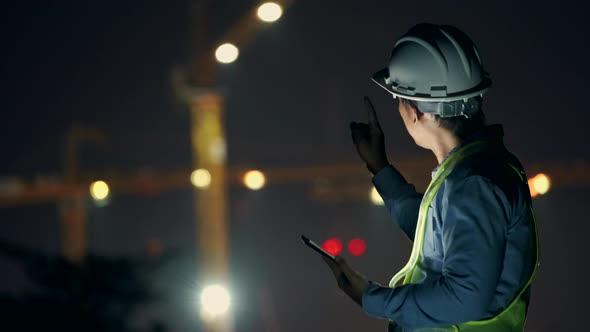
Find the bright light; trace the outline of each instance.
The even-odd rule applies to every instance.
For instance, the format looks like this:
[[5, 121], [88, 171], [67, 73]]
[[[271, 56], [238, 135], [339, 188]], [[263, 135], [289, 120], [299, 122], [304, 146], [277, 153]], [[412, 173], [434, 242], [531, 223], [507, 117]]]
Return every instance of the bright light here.
[[209, 186], [211, 182], [211, 176], [208, 170], [204, 169], [197, 169], [192, 172], [190, 178], [191, 182], [195, 187], [200, 188], [205, 188]]
[[273, 22], [279, 19], [282, 15], [282, 8], [279, 4], [272, 2], [268, 2], [263, 4], [258, 8], [257, 14], [260, 20], [267, 22]]
[[373, 204], [378, 205], [384, 205], [384, 200], [383, 202], [382, 198], [378, 192], [375, 187], [373, 187], [370, 192], [370, 198]]
[[218, 47], [215, 52], [215, 56], [217, 60], [218, 61], [222, 63], [229, 63], [233, 62], [238, 58], [239, 52], [238, 48], [232, 44], [228, 43], [225, 43]]
[[109, 187], [106, 182], [102, 181], [94, 181], [90, 186], [90, 193], [94, 200], [98, 200], [98, 201], [106, 199], [109, 194]]
[[531, 198], [534, 198], [538, 196], [539, 194], [534, 188], [532, 184], [533, 179], [529, 179], [528, 183], [531, 196]]
[[338, 238], [330, 238], [322, 243], [321, 247], [329, 253], [333, 255], [339, 255], [342, 250], [343, 246], [342, 241]]
[[211, 323], [215, 321], [216, 315], [211, 313], [207, 311], [201, 306], [200, 311], [200, 315], [201, 319], [207, 323]]
[[264, 174], [261, 172], [257, 170], [251, 170], [253, 171], [249, 171], [245, 174], [243, 179], [244, 183], [249, 189], [254, 190], [258, 190], [262, 188], [265, 184], [266, 180]]
[[351, 240], [350, 240], [348, 244], [348, 248], [350, 253], [355, 256], [359, 256], [363, 254], [365, 252], [366, 248], [366, 244], [364, 240], [360, 238], [355, 238]]
[[200, 299], [201, 307], [203, 311], [202, 314], [206, 316], [215, 316], [220, 315], [226, 313], [229, 308], [230, 304], [230, 296], [228, 291], [223, 287], [219, 285], [212, 285], [207, 287], [202, 291], [200, 295]]
[[546, 175], [542, 173], [537, 175], [530, 181], [535, 192], [541, 195], [547, 193], [550, 188], [551, 184], [550, 180], [547, 175]]

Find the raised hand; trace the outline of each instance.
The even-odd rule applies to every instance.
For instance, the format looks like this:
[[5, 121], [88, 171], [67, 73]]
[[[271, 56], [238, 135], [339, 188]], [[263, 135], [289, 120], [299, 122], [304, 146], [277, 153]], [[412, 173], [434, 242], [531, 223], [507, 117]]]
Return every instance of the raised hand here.
[[368, 113], [368, 123], [351, 122], [350, 126], [352, 138], [358, 153], [361, 158], [366, 164], [369, 171], [375, 174], [389, 164], [385, 151], [384, 136], [381, 128], [374, 108], [369, 98], [365, 95], [364, 99], [365, 107]]

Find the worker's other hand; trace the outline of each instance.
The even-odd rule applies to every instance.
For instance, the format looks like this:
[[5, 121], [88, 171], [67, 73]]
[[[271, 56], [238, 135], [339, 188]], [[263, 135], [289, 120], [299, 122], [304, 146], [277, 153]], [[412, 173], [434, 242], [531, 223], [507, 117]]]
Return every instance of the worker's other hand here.
[[322, 259], [325, 261], [332, 271], [337, 282], [339, 288], [343, 289], [351, 285], [350, 284], [350, 283], [343, 271], [341, 267], [341, 262], [343, 262], [343, 260], [340, 256], [336, 256], [336, 261], [330, 259], [322, 255]]
[[385, 167], [389, 164], [385, 150], [384, 135], [381, 128], [374, 108], [369, 98], [365, 95], [364, 99], [365, 107], [368, 113], [368, 123], [351, 122], [350, 126], [352, 138], [358, 153], [361, 158], [366, 164], [369, 171], [375, 174]]
[[337, 282], [339, 288], [352, 298], [356, 303], [362, 306], [362, 295], [365, 289], [369, 284], [368, 280], [362, 275], [350, 267], [344, 259], [340, 256], [335, 256], [335, 261], [322, 256], [323, 259], [331, 269]]

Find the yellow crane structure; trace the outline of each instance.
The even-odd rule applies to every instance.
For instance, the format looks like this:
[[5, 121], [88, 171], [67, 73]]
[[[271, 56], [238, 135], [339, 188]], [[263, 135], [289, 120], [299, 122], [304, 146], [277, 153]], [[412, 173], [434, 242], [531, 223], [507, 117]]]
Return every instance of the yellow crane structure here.
[[[5, 178], [0, 181], [0, 207], [4, 208], [61, 201], [76, 195], [81, 195], [85, 199], [90, 198], [89, 187], [92, 182], [99, 178], [108, 183], [110, 190], [118, 195], [131, 194], [155, 194], [192, 188], [190, 179], [193, 167], [174, 169], [131, 172], [111, 172], [107, 175], [81, 173], [76, 183], [68, 183], [62, 179], [55, 179], [49, 182], [23, 178]], [[372, 186], [369, 182], [370, 174], [361, 162], [347, 162], [301, 165], [277, 166], [258, 169], [265, 174], [267, 186], [278, 186], [307, 183], [308, 196], [320, 201], [365, 201], [369, 199], [367, 192]], [[551, 189], [590, 187], [590, 161], [564, 161], [524, 163], [530, 179], [540, 172], [546, 174], [551, 179]], [[435, 159], [421, 157], [396, 161], [395, 165], [405, 177], [419, 189], [424, 189], [427, 184], [429, 174], [435, 164]], [[243, 186], [243, 175], [251, 169], [246, 165], [237, 165], [226, 168], [226, 185]]]
[[[227, 283], [229, 254], [227, 223], [228, 206], [227, 202], [226, 141], [223, 120], [223, 97], [216, 89], [217, 66], [213, 57], [213, 48], [224, 42], [230, 42], [243, 47], [251, 40], [262, 23], [253, 17], [259, 6], [250, 11], [231, 26], [220, 40], [211, 45], [206, 42], [211, 29], [207, 24], [209, 16], [206, 9], [207, 1], [201, 0], [195, 3], [195, 39], [198, 52], [195, 56], [195, 61], [189, 71], [180, 75], [176, 87], [180, 97], [188, 104], [191, 117], [191, 139], [193, 151], [193, 168], [208, 172], [211, 180], [206, 190], [197, 190], [195, 194], [196, 202], [198, 251], [200, 255], [200, 263], [202, 274], [201, 279], [210, 280], [214, 283]], [[210, 322], [206, 327], [208, 331], [218, 332], [231, 330], [231, 322], [217, 319]], [[282, 0], [279, 5], [286, 8], [292, 4], [293, 0]]]
[[[62, 229], [62, 251], [65, 258], [70, 261], [75, 263], [79, 263], [83, 261], [87, 253], [86, 218], [85, 200], [87, 196], [87, 190], [72, 190], [70, 194], [60, 198], [60, 203], [59, 210], [61, 215]], [[74, 188], [78, 181], [79, 176], [78, 151], [79, 147], [83, 142], [87, 141], [100, 144], [105, 142], [106, 138], [100, 131], [93, 128], [82, 127], [76, 125], [71, 128], [66, 135], [65, 140], [65, 149], [63, 169], [64, 183], [68, 188]]]

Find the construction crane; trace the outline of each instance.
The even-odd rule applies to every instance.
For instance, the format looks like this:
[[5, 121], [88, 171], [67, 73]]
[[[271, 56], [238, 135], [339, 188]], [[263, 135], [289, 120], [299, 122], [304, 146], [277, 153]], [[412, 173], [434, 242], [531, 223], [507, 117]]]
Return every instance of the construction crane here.
[[[206, 36], [209, 31], [207, 21], [206, 1], [195, 1], [195, 28], [198, 51], [191, 66], [177, 75], [175, 87], [177, 94], [187, 105], [191, 116], [191, 135], [193, 162], [192, 166], [181, 169], [135, 173], [114, 173], [103, 176], [94, 176], [81, 173], [76, 166], [76, 146], [83, 140], [97, 141], [99, 135], [85, 128], [74, 131], [68, 144], [63, 178], [48, 182], [39, 182], [17, 178], [9, 178], [0, 183], [0, 206], [9, 206], [47, 202], [59, 202], [63, 225], [63, 252], [66, 258], [74, 262], [82, 261], [86, 254], [86, 219], [84, 207], [89, 194], [87, 186], [98, 177], [107, 183], [113, 192], [134, 194], [148, 192], [155, 193], [190, 188], [190, 174], [197, 169], [207, 170], [212, 180], [206, 189], [195, 188], [195, 208], [197, 216], [197, 236], [203, 267], [215, 278], [223, 279], [227, 272], [228, 259], [227, 202], [227, 187], [231, 184], [241, 183], [244, 172], [250, 169], [245, 165], [228, 168], [225, 159], [225, 133], [223, 125], [223, 97], [216, 89], [216, 74], [218, 65], [213, 56], [215, 46], [221, 41], [231, 41], [241, 47], [246, 46], [263, 23], [252, 19], [255, 9], [250, 11], [229, 28], [223, 37], [213, 43], [208, 42]], [[360, 162], [348, 162], [319, 165], [305, 165], [262, 169], [269, 185], [285, 185], [304, 182], [309, 184], [310, 195], [319, 200], [367, 200], [368, 181], [369, 175]], [[565, 162], [530, 164], [527, 169], [531, 175], [540, 172], [548, 174], [556, 187], [590, 185], [589, 164], [585, 162]], [[418, 159], [399, 161], [396, 165], [410, 181], [423, 188], [428, 178], [424, 176], [434, 167], [433, 159]], [[292, 0], [280, 2], [284, 10], [293, 4]]]
[[[151, 195], [173, 191], [191, 189], [192, 185], [190, 179], [194, 168], [187, 167], [175, 169], [129, 172], [110, 172], [104, 175], [96, 174], [80, 174], [75, 184], [59, 178], [54, 178], [50, 181], [38, 181], [31, 179], [4, 176], [0, 180], [0, 208], [56, 202], [76, 196], [86, 199], [90, 198], [89, 185], [99, 178], [109, 184], [110, 191], [120, 194], [147, 194]], [[337, 163], [279, 166], [257, 169], [264, 173], [267, 186], [283, 186], [297, 184], [307, 184], [309, 197], [322, 201], [349, 201], [368, 200], [366, 190], [370, 189], [370, 174], [361, 162], [341, 162]], [[551, 180], [551, 189], [560, 189], [590, 186], [590, 161], [555, 161], [551, 162], [525, 163], [529, 179], [540, 173], [546, 174]], [[405, 177], [419, 189], [424, 189], [429, 179], [429, 175], [434, 165], [434, 158], [415, 158], [396, 161], [395, 165]], [[227, 167], [227, 185], [243, 186], [243, 175], [252, 169], [245, 165]], [[195, 190], [206, 191], [208, 188]]]
[[[235, 45], [242, 47], [246, 46], [266, 20], [260, 14], [263, 7], [273, 7], [275, 11], [281, 12], [292, 4], [294, 0], [283, 0], [276, 3], [268, 3], [257, 6], [243, 16], [230, 27], [220, 40], [215, 40], [212, 45], [208, 43], [211, 27], [207, 25], [209, 16], [207, 9], [208, 1], [195, 1], [195, 22], [194, 26], [197, 51], [194, 62], [187, 72], [181, 72], [176, 81], [176, 91], [189, 107], [191, 118], [191, 139], [193, 151], [193, 168], [207, 171], [210, 175], [210, 183], [207, 190], [195, 192], [195, 206], [197, 217], [197, 227], [198, 251], [200, 255], [200, 263], [205, 274], [201, 278], [226, 283], [228, 278], [229, 246], [227, 224], [227, 203], [226, 140], [223, 122], [223, 97], [216, 89], [216, 79], [218, 66], [213, 58], [214, 48], [223, 43], [231, 42], [231, 47], [235, 54], [232, 61], [237, 57], [237, 49]], [[231, 324], [225, 320], [216, 319], [208, 323], [206, 327], [207, 331], [228, 331], [232, 329]], [[231, 62], [220, 58], [216, 52], [218, 62]], [[253, 19], [257, 12], [260, 20]]]

